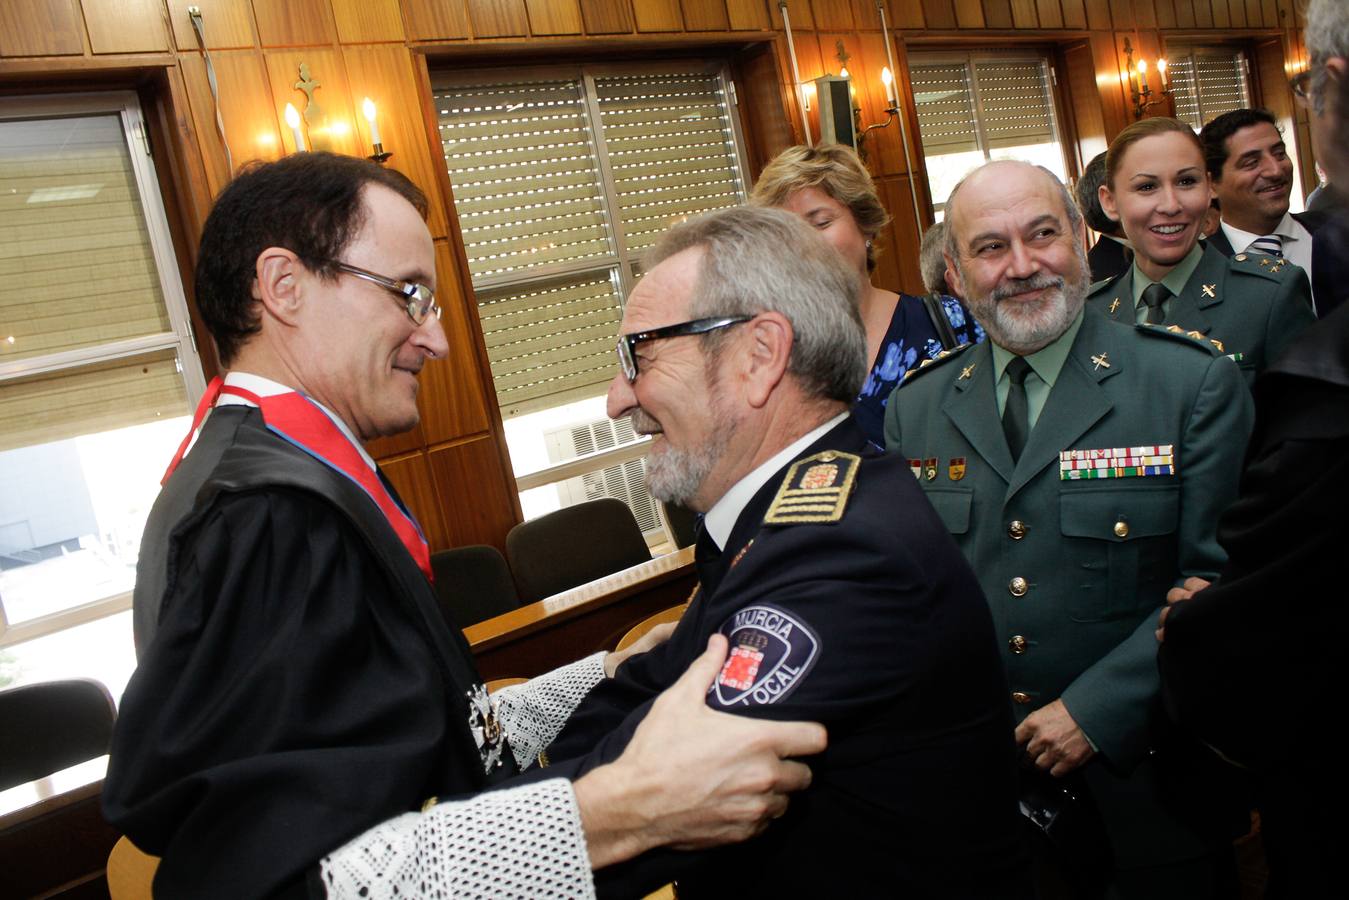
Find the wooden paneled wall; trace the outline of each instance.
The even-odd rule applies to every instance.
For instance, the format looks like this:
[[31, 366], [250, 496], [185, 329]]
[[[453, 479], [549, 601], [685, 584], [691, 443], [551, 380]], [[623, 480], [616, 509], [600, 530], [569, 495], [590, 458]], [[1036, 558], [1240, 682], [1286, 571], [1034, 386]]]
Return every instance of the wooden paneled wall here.
[[[391, 162], [428, 193], [450, 358], [424, 370], [421, 425], [408, 435], [376, 442], [372, 449], [421, 520], [434, 548], [479, 542], [500, 545], [520, 512], [439, 146], [429, 93], [428, 66], [489, 66], [517, 58], [574, 60], [619, 53], [707, 52], [740, 58], [742, 113], [755, 167], [802, 134], [777, 0], [192, 0], [200, 8], [219, 87], [221, 114], [235, 166], [251, 159], [273, 159], [295, 148], [281, 115], [287, 101], [303, 106], [296, 68], [304, 61], [321, 86], [315, 96], [329, 114], [329, 142], [342, 153], [368, 153], [368, 127], [358, 108], [365, 95], [378, 103], [383, 144], [395, 154]], [[874, 0], [790, 0], [788, 7], [802, 80], [840, 68], [835, 49], [842, 43], [865, 124], [882, 121], [885, 99], [879, 75], [892, 39], [909, 139], [908, 163], [896, 124], [871, 132], [868, 161], [895, 222], [883, 241], [878, 281], [894, 288], [921, 290], [912, 191], [916, 191], [923, 225], [931, 219], [905, 68], [908, 51], [938, 47], [1037, 46], [1054, 56], [1074, 171], [1131, 119], [1122, 72], [1124, 38], [1152, 61], [1167, 40], [1240, 41], [1259, 50], [1252, 67], [1260, 98], [1296, 128], [1304, 181], [1312, 176], [1304, 114], [1295, 119], [1284, 77], [1306, 61], [1295, 0], [885, 0], [890, 34], [884, 34]], [[0, 4], [0, 94], [131, 86], [141, 90], [186, 285], [190, 286], [199, 228], [232, 169], [219, 136], [203, 56], [183, 0], [3, 0]]]

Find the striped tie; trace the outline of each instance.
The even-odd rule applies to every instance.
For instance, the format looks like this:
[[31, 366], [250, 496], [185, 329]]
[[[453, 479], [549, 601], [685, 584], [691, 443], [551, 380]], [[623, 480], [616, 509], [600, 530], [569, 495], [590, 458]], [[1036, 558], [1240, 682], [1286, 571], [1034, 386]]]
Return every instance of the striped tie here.
[[1267, 257], [1278, 258], [1283, 258], [1282, 239], [1278, 234], [1271, 234], [1256, 238], [1247, 248], [1246, 252], [1250, 254], [1256, 254]]

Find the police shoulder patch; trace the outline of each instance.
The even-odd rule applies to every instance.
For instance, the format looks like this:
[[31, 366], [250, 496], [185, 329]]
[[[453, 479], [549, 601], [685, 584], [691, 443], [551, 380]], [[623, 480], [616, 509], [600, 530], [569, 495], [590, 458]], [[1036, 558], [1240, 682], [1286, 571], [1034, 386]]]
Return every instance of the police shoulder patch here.
[[1140, 323], [1135, 326], [1136, 331], [1149, 336], [1164, 339], [1169, 339], [1193, 347], [1207, 351], [1212, 355], [1220, 355], [1219, 342], [1210, 340], [1201, 333], [1196, 331], [1187, 331], [1176, 326], [1167, 326], [1155, 324]]
[[728, 638], [730, 651], [718, 676], [709, 690], [709, 702], [725, 708], [773, 705], [789, 696], [804, 679], [816, 660], [821, 649], [818, 635], [798, 616], [768, 604], [756, 604], [733, 613], [717, 630]]
[[943, 350], [934, 358], [923, 359], [920, 364], [907, 370], [901, 382], [901, 386], [908, 384], [913, 379], [926, 372], [934, 370], [975, 345], [971, 343], [964, 343], [950, 350]]
[[795, 462], [789, 469], [763, 520], [766, 525], [815, 524], [833, 523], [842, 519], [850, 496], [854, 488], [861, 457], [840, 451], [826, 450]]

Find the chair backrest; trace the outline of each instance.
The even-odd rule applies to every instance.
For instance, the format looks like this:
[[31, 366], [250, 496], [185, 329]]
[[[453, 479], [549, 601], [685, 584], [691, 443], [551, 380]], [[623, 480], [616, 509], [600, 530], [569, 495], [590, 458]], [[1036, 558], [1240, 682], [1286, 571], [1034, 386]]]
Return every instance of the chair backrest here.
[[37, 779], [109, 752], [116, 705], [106, 687], [95, 680], [73, 679], [32, 684], [0, 690], [0, 791]]
[[639, 524], [625, 503], [613, 498], [601, 498], [571, 506], [515, 526], [507, 535], [507, 555], [523, 603], [529, 603], [652, 559]]
[[432, 555], [431, 562], [442, 613], [451, 627], [461, 629], [517, 608], [521, 604], [505, 558], [494, 546], [472, 545], [437, 552]]
[[127, 837], [123, 836], [115, 844], [109, 856], [106, 869], [106, 879], [111, 900], [152, 900], [152, 882], [161, 858], [146, 854], [134, 845]]
[[698, 515], [686, 507], [681, 505], [662, 502], [661, 506], [664, 517], [677, 548], [691, 546], [696, 542]]
[[630, 628], [620, 639], [614, 649], [618, 651], [625, 650], [645, 635], [655, 626], [667, 623], [678, 622], [689, 605], [685, 602], [658, 612], [642, 620]]

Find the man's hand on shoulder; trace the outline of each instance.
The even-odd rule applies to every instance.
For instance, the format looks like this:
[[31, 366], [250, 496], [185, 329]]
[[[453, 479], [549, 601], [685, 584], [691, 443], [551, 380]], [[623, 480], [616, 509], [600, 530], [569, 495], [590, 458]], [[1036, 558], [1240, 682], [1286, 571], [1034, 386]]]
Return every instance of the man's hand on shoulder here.
[[659, 696], [618, 760], [594, 770], [574, 783], [592, 866], [598, 869], [660, 846], [694, 849], [741, 841], [758, 834], [786, 810], [788, 794], [810, 786], [810, 768], [790, 758], [818, 753], [826, 747], [826, 730], [816, 723], [762, 721], [717, 712], [706, 705], [707, 690], [721, 668], [728, 650], [725, 637], [713, 635], [706, 650], [674, 685]]
[[1027, 755], [1037, 767], [1057, 777], [1066, 775], [1090, 759], [1096, 752], [1068, 711], [1063, 701], [1059, 699], [1033, 712], [1016, 728], [1015, 739], [1018, 745], [1024, 744]]

